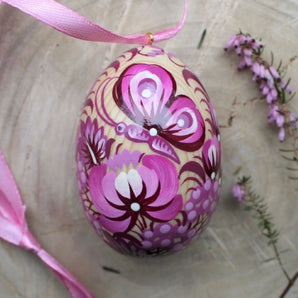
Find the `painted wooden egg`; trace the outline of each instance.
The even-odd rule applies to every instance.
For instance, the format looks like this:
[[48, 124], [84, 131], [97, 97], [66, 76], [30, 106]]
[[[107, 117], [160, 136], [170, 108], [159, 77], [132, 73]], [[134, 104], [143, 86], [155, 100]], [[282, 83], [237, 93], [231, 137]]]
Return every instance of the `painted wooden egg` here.
[[81, 115], [77, 138], [77, 176], [80, 195], [86, 215], [99, 235], [112, 247], [120, 252], [136, 255], [153, 255], [178, 250], [193, 240], [207, 225], [217, 205], [221, 180], [221, 151], [219, 131], [214, 111], [206, 91], [197, 77], [176, 57], [155, 46], [144, 46], [129, 50], [110, 65], [94, 84], [87, 98]]

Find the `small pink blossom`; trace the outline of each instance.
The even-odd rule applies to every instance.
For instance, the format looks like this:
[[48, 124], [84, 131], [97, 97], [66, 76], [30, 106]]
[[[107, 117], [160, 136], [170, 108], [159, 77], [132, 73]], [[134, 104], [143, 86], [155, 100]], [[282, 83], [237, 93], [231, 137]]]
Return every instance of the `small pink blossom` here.
[[280, 142], [283, 142], [285, 139], [285, 131], [284, 127], [281, 127], [279, 130], [279, 138]]
[[259, 72], [260, 64], [258, 62], [254, 62], [251, 68], [252, 72], [257, 75], [259, 74]]
[[297, 127], [297, 123], [295, 115], [292, 113], [290, 113], [289, 116], [289, 120], [293, 127], [296, 128]]
[[267, 104], [270, 104], [274, 101], [272, 96], [271, 93], [268, 93], [266, 97]]
[[290, 122], [296, 122], [296, 118], [294, 114], [292, 112], [291, 114], [290, 112], [289, 117]]
[[239, 203], [243, 202], [245, 194], [243, 186], [239, 184], [235, 184], [232, 188], [232, 193], [235, 198], [236, 198]]
[[288, 86], [286, 88], [286, 92], [290, 95], [292, 93], [292, 89]]
[[292, 92], [291, 88], [289, 87], [287, 82], [283, 81], [282, 80], [280, 85], [282, 89], [285, 89], [286, 93], [290, 95]]
[[271, 66], [270, 65], [269, 70], [271, 74], [275, 79], [279, 79], [280, 77], [280, 76], [273, 66]]
[[274, 101], [276, 101], [278, 96], [278, 94], [275, 88], [270, 89], [268, 86], [265, 86], [263, 90], [266, 88], [266, 90], [268, 90], [266, 98], [267, 103], [270, 104]]
[[237, 38], [236, 34], [235, 36], [234, 34], [227, 42], [225, 48], [225, 50], [227, 50], [233, 46], [234, 46], [234, 43]]
[[279, 113], [277, 113], [276, 120], [276, 125], [280, 128], [282, 128], [284, 124], [284, 116]]
[[271, 123], [275, 122], [277, 117], [279, 113], [278, 112], [278, 106], [276, 104], [272, 104], [272, 106], [271, 104], [269, 108], [268, 119], [268, 123]]
[[268, 87], [269, 86], [264, 86], [264, 88], [262, 90], [262, 95], [264, 96], [268, 94], [270, 90]]
[[271, 92], [272, 97], [276, 100], [278, 96], [278, 93], [276, 89], [274, 88], [272, 88], [270, 92]]
[[242, 52], [242, 49], [239, 47], [238, 46], [235, 50], [236, 54], [239, 56], [241, 56]]
[[269, 87], [272, 88], [274, 87], [274, 80], [271, 74], [267, 68], [266, 68], [264, 72], [264, 77], [266, 80]]
[[246, 47], [243, 51], [244, 55], [248, 56], [249, 57], [253, 56], [252, 55], [252, 50], [247, 48]]
[[242, 59], [238, 65], [238, 70], [242, 70], [243, 69], [247, 66], [246, 63], [245, 59]]
[[265, 70], [264, 65], [261, 64], [259, 68], [259, 75], [261, 78], [265, 78]]
[[244, 59], [246, 63], [246, 64], [248, 67], [252, 66], [252, 61], [251, 57], [245, 56], [244, 55]]

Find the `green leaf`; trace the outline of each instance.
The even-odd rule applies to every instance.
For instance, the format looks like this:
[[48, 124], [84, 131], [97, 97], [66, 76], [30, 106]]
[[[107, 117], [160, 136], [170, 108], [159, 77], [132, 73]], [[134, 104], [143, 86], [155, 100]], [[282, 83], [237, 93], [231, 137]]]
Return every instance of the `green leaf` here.
[[298, 168], [296, 168], [286, 167], [287, 170], [292, 171], [298, 171]]
[[207, 28], [206, 30], [205, 28], [202, 34], [199, 42], [197, 48], [200, 49], [201, 48], [205, 38], [207, 32]]
[[279, 151], [284, 152], [292, 152], [295, 150], [291, 149], [281, 149], [280, 147]]
[[116, 274], [120, 274], [120, 271], [116, 269], [106, 266], [102, 266], [102, 269], [106, 271], [111, 272]]
[[296, 158], [294, 157], [290, 158], [286, 156], [282, 155], [281, 156], [285, 159], [291, 161], [296, 161]]
[[272, 50], [271, 53], [271, 63], [269, 64], [273, 65], [274, 61], [274, 56]]
[[269, 258], [263, 261], [265, 263], [275, 260], [276, 260], [276, 257], [272, 257], [270, 258]]
[[277, 68], [277, 72], [280, 74], [281, 74], [280, 71], [280, 69], [282, 65], [282, 60], [280, 60], [280, 62]]
[[234, 176], [238, 175], [242, 168], [240, 165], [239, 167], [237, 167], [233, 173]]
[[295, 97], [296, 93], [295, 91], [287, 100], [286, 102], [288, 103], [289, 102]]
[[285, 90], [287, 88], [291, 81], [291, 79], [290, 77], [287, 81], [287, 82], [284, 88]]
[[243, 209], [246, 211], [249, 211], [253, 208], [251, 206], [245, 205]]

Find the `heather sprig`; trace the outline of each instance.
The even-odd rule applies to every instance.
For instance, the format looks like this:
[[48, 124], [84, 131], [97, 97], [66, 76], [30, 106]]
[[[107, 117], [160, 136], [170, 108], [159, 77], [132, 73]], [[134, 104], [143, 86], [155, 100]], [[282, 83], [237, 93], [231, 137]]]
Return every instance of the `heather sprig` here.
[[[238, 66], [238, 71], [246, 68], [250, 69], [253, 75], [252, 80], [258, 84], [259, 88], [269, 107], [268, 118], [268, 123], [275, 123], [279, 130], [279, 139], [281, 142], [285, 140], [287, 131], [290, 137], [295, 135], [297, 124], [297, 119], [287, 106], [287, 104], [294, 96], [290, 87], [290, 79], [284, 80], [281, 68], [281, 63], [276, 69], [272, 64], [274, 59], [272, 59], [271, 64], [265, 61], [261, 56], [265, 47], [248, 34], [244, 34], [241, 32], [229, 38], [224, 50], [234, 49], [236, 53], [241, 59], [241, 60]], [[294, 147], [296, 151], [295, 156], [298, 160], [298, 149], [295, 141]]]
[[[289, 178], [294, 180], [298, 180], [298, 150], [297, 119], [293, 112], [292, 113], [288, 105], [295, 95], [289, 86], [291, 79], [284, 80], [285, 73], [283, 73], [280, 62], [276, 69], [273, 65], [273, 55], [271, 52], [271, 63], [269, 63], [262, 58], [264, 47], [260, 42], [258, 42], [248, 34], [244, 34], [240, 32], [229, 39], [224, 49], [226, 50], [233, 49], [241, 59], [237, 69], [240, 70], [247, 68], [251, 71], [253, 76], [252, 80], [257, 83], [263, 98], [265, 98], [269, 108], [268, 115], [268, 123], [270, 124], [275, 123], [279, 130], [278, 136], [280, 141], [283, 142], [287, 136], [290, 140], [291, 148], [280, 149], [282, 158], [295, 163], [295, 166], [286, 167], [290, 173]], [[235, 187], [235, 191], [240, 190]], [[238, 200], [240, 198], [238, 194]]]
[[294, 284], [298, 277], [298, 271], [291, 277], [285, 268], [282, 261], [278, 247], [279, 233], [274, 224], [272, 215], [268, 212], [268, 207], [264, 199], [255, 192], [252, 187], [252, 181], [250, 177], [244, 176], [240, 178], [239, 177], [237, 183], [233, 187], [232, 192], [237, 201], [243, 205], [245, 210], [252, 210], [255, 214], [258, 221], [258, 225], [262, 231], [262, 235], [268, 239], [268, 245], [272, 247], [274, 252], [275, 257], [280, 267], [288, 282], [287, 285], [279, 297], [281, 298], [285, 296]]
[[[258, 195], [252, 188], [251, 184], [251, 177], [244, 176], [239, 178], [237, 182], [233, 187], [232, 191], [233, 195], [237, 200], [239, 202], [243, 204], [245, 210], [253, 210], [256, 214], [259, 222], [258, 224], [262, 229], [262, 233], [268, 240], [268, 245], [275, 245], [278, 241], [278, 237], [279, 233], [274, 226], [272, 222], [272, 216], [268, 211], [268, 207], [263, 198]], [[241, 191], [234, 192], [237, 187]]]

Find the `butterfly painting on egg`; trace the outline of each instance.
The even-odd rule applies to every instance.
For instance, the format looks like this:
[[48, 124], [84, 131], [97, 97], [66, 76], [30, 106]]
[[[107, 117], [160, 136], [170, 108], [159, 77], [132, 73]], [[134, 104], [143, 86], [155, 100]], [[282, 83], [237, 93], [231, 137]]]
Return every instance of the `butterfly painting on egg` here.
[[125, 125], [121, 123], [117, 125], [117, 129], [129, 139], [135, 142], [147, 142], [153, 151], [168, 157], [179, 163], [179, 159], [173, 147], [189, 152], [197, 151], [204, 144], [205, 134], [205, 127], [203, 119], [195, 104], [190, 98], [185, 95], [176, 95], [177, 90], [176, 83], [172, 75], [161, 66], [149, 64], [132, 64], [123, 71], [113, 88], [113, 97], [117, 106], [136, 124]]

